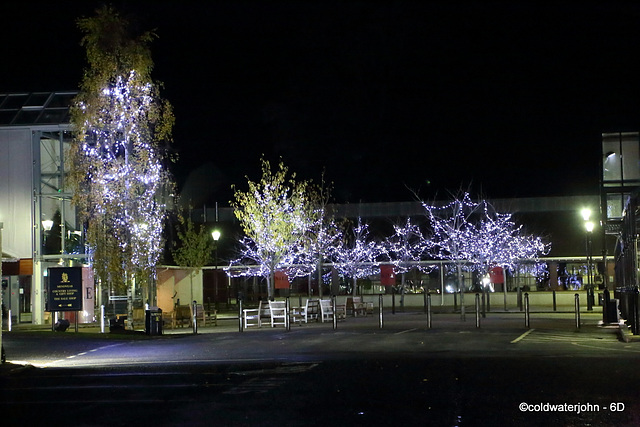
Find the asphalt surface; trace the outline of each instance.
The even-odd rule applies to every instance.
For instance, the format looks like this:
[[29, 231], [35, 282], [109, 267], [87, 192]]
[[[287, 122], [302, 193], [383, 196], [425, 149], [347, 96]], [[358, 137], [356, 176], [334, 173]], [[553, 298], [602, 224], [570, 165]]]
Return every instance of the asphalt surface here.
[[617, 326], [601, 325], [599, 312], [581, 313], [580, 328], [576, 328], [574, 313], [531, 313], [529, 329], [525, 325], [523, 312], [489, 312], [477, 328], [475, 313], [467, 313], [465, 322], [457, 313], [436, 313], [429, 329], [424, 313], [385, 313], [383, 328], [379, 328], [379, 316], [348, 318], [334, 328], [332, 323], [292, 325], [290, 330], [266, 327], [239, 332], [237, 319], [220, 320], [218, 326], [201, 328], [196, 336], [189, 327], [169, 330], [160, 337], [141, 334], [100, 334], [97, 326], [81, 327], [78, 331], [52, 332], [46, 328], [21, 325], [3, 334], [9, 362], [1, 368], [2, 398], [0, 413], [12, 421], [35, 420], [36, 413], [49, 416], [30, 425], [68, 425], [69, 419], [78, 425], [236, 425], [452, 425], [639, 425], [640, 406], [635, 403], [640, 376], [633, 367], [640, 359], [640, 349], [634, 338], [622, 340]]

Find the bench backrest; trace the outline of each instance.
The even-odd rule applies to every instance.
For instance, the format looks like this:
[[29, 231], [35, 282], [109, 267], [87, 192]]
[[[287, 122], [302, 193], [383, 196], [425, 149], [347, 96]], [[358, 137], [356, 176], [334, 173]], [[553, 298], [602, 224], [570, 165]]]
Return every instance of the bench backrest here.
[[347, 297], [346, 302], [346, 310], [350, 310], [354, 309], [355, 305], [363, 304], [362, 303], [362, 297]]
[[174, 311], [176, 320], [177, 319], [189, 319], [191, 316], [191, 306], [189, 305], [177, 305], [179, 306], [175, 306]]
[[314, 315], [318, 316], [320, 309], [320, 301], [316, 299], [307, 299], [306, 304], [306, 308], [305, 308], [307, 316]]
[[[286, 309], [286, 302], [284, 301], [269, 301], [269, 309], [274, 312], [278, 312], [287, 310]], [[276, 313], [279, 314], [281, 313]]]
[[258, 309], [259, 311], [258, 312], [261, 317], [270, 317], [270, 313], [269, 302], [261, 300], [260, 300]]
[[330, 300], [320, 300], [321, 312], [322, 310], [323, 315], [326, 314], [331, 314], [333, 313], [332, 308], [332, 301]]
[[[198, 318], [198, 316], [204, 318], [205, 314], [205, 310], [204, 309], [203, 304], [196, 304], [195, 309], [195, 314]], [[191, 305], [190, 307], [191, 309], [191, 313], [189, 314], [193, 315], [193, 305]]]

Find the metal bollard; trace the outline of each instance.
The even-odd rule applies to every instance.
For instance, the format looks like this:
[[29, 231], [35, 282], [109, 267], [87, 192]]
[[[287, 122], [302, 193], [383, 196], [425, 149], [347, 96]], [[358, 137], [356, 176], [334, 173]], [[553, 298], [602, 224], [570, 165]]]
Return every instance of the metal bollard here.
[[431, 307], [432, 309], [431, 300], [431, 294], [427, 292], [426, 296], [427, 300], [426, 299], [427, 305], [427, 326], [430, 330], [432, 327], [432, 314]]
[[580, 310], [579, 295], [577, 292], [575, 295], [575, 313], [576, 329], [580, 329]]
[[480, 310], [480, 296], [477, 292], [475, 295], [475, 308], [476, 314], [475, 312], [476, 322], [476, 328], [480, 328], [480, 315], [481, 317]]
[[395, 314], [395, 291], [392, 286], [392, 314]]
[[12, 311], [13, 310], [9, 309], [7, 315], [8, 313], [8, 319], [7, 327], [9, 332], [12, 331]]
[[101, 333], [105, 333], [105, 307], [106, 306], [102, 305], [100, 307], [100, 325]]
[[381, 293], [379, 296], [379, 328], [382, 329], [383, 327], [383, 297]]
[[240, 298], [238, 298], [239, 316], [238, 314], [239, 322], [239, 332], [243, 332], [243, 320], [242, 315], [243, 311], [242, 304], [242, 299]]
[[428, 292], [426, 290], [423, 294], [424, 303], [424, 307], [425, 315], [427, 312], [427, 296]]
[[482, 318], [486, 318], [486, 293], [487, 295], [486, 289], [483, 289], [481, 298], [482, 300]]
[[336, 297], [334, 294], [331, 299], [332, 303], [333, 321], [333, 328], [334, 330], [337, 329], [337, 322], [336, 303]]
[[524, 296], [524, 300], [525, 320], [525, 327], [530, 328], [530, 313], [529, 298], [529, 294], [525, 292]]
[[555, 312], [557, 310], [556, 297], [556, 291], [554, 290], [552, 291], [553, 303], [553, 311]]
[[192, 321], [193, 329], [192, 327], [193, 334], [197, 334], [198, 330], [197, 325], [197, 311], [196, 313], [197, 306], [197, 302], [194, 300], [192, 303]]
[[286, 312], [285, 321], [286, 330], [289, 332], [291, 330], [290, 323], [290, 298], [291, 297], [287, 296], [285, 301], [285, 308]]

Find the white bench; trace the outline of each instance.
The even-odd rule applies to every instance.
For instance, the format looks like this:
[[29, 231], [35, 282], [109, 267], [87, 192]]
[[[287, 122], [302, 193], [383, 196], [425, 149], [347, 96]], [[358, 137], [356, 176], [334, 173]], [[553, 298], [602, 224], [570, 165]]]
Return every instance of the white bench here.
[[259, 329], [262, 325], [262, 317], [269, 314], [265, 313], [269, 310], [267, 306], [263, 301], [260, 301], [258, 308], [250, 309], [243, 309], [243, 325], [244, 329], [254, 326], [257, 326]]
[[[334, 313], [332, 305], [332, 300], [320, 300], [321, 316], [321, 321], [323, 322], [328, 321], [332, 321]], [[336, 304], [335, 309], [335, 314], [337, 319], [346, 319], [346, 307], [344, 304], [340, 305]]]
[[269, 301], [269, 305], [271, 324], [272, 327], [279, 325], [287, 326], [287, 320], [286, 301]]
[[315, 299], [307, 299], [304, 307], [294, 307], [292, 310], [292, 315], [295, 321], [303, 321], [307, 324], [309, 320], [314, 320], [318, 321], [320, 312], [320, 304], [319, 300]]

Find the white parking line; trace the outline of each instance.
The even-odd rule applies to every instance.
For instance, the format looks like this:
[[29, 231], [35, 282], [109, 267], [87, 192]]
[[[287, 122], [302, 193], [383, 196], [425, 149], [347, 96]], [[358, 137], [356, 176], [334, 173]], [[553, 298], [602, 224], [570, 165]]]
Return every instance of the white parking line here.
[[413, 328], [411, 329], [405, 330], [398, 332], [394, 333], [394, 335], [397, 335], [406, 333], [411, 332], [417, 330], [417, 328]]
[[530, 329], [521, 335], [517, 338], [510, 342], [512, 343], [516, 343], [523, 339], [528, 335], [534, 331], [536, 329]]

